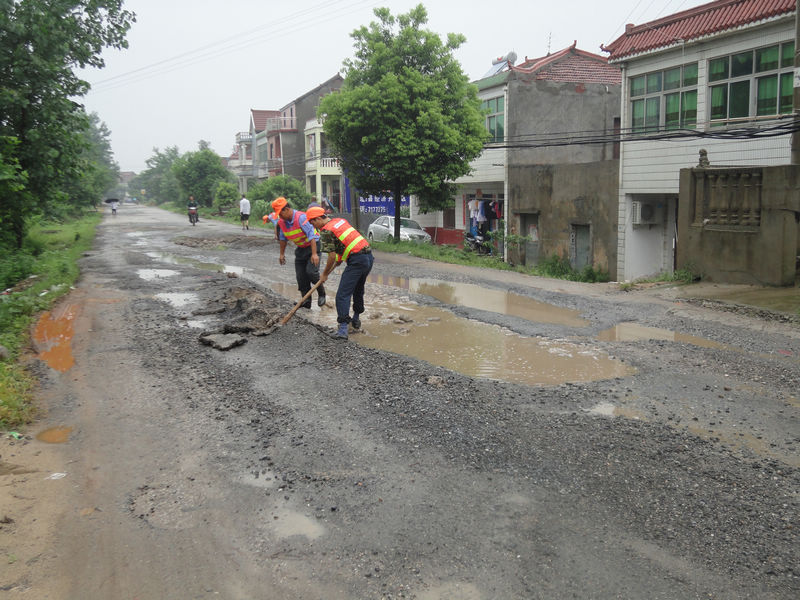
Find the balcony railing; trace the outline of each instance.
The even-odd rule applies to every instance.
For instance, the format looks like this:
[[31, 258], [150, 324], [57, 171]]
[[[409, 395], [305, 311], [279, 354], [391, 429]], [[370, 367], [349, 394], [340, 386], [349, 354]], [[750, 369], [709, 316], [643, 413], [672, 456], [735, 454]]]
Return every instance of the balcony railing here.
[[252, 135], [248, 132], [240, 132], [236, 134], [236, 143], [239, 144], [244, 143], [248, 143], [252, 141]]
[[265, 127], [266, 132], [269, 133], [273, 131], [286, 130], [296, 130], [296, 117], [275, 117], [267, 119]]

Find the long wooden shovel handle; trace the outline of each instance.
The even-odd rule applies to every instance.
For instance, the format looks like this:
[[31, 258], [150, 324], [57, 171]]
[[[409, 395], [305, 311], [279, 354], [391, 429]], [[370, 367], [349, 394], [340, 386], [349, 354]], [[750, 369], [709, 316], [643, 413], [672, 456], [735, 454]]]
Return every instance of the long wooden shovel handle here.
[[295, 313], [301, 306], [323, 282], [321, 280], [312, 286], [312, 287], [301, 299], [280, 322], [279, 325], [285, 325]]

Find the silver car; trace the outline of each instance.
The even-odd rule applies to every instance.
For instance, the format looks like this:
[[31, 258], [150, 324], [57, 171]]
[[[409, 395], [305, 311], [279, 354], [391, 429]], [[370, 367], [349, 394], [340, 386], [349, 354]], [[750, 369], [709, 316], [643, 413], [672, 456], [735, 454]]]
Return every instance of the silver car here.
[[[388, 216], [381, 216], [369, 225], [368, 230], [368, 237], [369, 241], [384, 241], [394, 236], [394, 217]], [[431, 242], [431, 237], [417, 222], [411, 219], [401, 217], [400, 222], [400, 241], [425, 242]]]

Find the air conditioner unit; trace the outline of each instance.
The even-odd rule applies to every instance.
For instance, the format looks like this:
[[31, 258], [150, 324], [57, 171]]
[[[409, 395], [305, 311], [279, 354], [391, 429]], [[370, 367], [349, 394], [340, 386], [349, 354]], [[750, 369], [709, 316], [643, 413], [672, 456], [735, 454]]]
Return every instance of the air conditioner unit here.
[[632, 201], [632, 225], [650, 225], [660, 223], [661, 207], [648, 202], [638, 201]]

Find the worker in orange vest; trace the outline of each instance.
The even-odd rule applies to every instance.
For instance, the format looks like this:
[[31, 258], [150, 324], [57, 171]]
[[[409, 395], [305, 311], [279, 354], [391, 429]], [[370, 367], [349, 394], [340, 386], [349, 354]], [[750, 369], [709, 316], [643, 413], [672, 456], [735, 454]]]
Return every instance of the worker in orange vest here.
[[[335, 300], [337, 312], [337, 322], [339, 323], [336, 338], [348, 339], [348, 322], [356, 330], [361, 328], [360, 316], [364, 311], [364, 293], [366, 280], [374, 261], [371, 248], [367, 240], [344, 218], [329, 218], [322, 207], [316, 206], [307, 209], [306, 214], [312, 225], [320, 231], [321, 246], [322, 252], [328, 252], [327, 262], [320, 278], [324, 283], [332, 271], [344, 261], [346, 266], [341, 276]], [[352, 298], [353, 318], [349, 313]]]
[[[305, 213], [292, 209], [284, 197], [279, 197], [272, 202], [271, 207], [278, 217], [279, 241], [280, 252], [278, 261], [281, 265], [285, 264], [285, 250], [289, 240], [295, 244], [295, 270], [298, 287], [302, 297], [309, 292], [312, 286], [320, 280], [319, 267], [320, 257], [319, 253], [320, 243], [320, 236], [308, 219]], [[326, 301], [325, 287], [321, 285], [317, 288], [318, 294], [318, 306], [323, 306]], [[301, 307], [311, 309], [311, 297]]]

